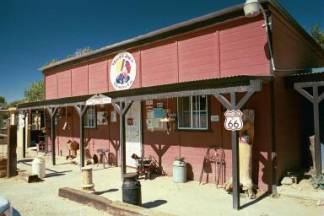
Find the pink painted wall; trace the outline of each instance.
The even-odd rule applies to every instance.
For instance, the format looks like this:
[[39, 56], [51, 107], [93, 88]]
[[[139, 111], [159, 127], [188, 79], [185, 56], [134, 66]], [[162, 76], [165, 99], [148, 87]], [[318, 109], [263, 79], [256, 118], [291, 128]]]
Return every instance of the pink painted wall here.
[[58, 89], [57, 80], [57, 73], [53, 72], [49, 72], [44, 76], [45, 88], [45, 95], [46, 99], [53, 99], [58, 98], [58, 94], [57, 89]]
[[109, 84], [107, 76], [106, 76], [108, 68], [107, 65], [108, 65], [107, 60], [103, 60], [103, 61], [96, 62], [89, 64], [89, 94], [94, 94], [108, 91]]
[[289, 70], [287, 71], [277, 71], [275, 75], [285, 75], [291, 73], [295, 73], [299, 71], [293, 69], [299, 69], [315, 67], [324, 67], [324, 52], [319, 50], [318, 46], [317, 48], [307, 40], [300, 34], [289, 24], [278, 15], [274, 14], [272, 19], [273, 31], [273, 44], [275, 63], [276, 67], [280, 70], [280, 69]]
[[[219, 115], [220, 119], [219, 122], [209, 123], [210, 127], [208, 131], [195, 131], [175, 130], [168, 135], [164, 132], [152, 132], [146, 129], [145, 118], [146, 120], [146, 112], [144, 101], [142, 104], [143, 114], [143, 145], [145, 157], [152, 156], [160, 163], [167, 175], [172, 176], [172, 164], [175, 158], [180, 155], [185, 158], [188, 165], [188, 179], [199, 180], [203, 159], [209, 146], [215, 145], [224, 149], [225, 153], [226, 169], [225, 180], [232, 176], [232, 168], [231, 133], [223, 129], [224, 113], [224, 109], [214, 97], [209, 96], [209, 114], [214, 115]], [[269, 90], [269, 85], [264, 83], [263, 91], [255, 94], [248, 103], [245, 108], [254, 109], [256, 113], [255, 124], [255, 141], [253, 147], [253, 182], [265, 191], [271, 183], [271, 134], [271, 122]], [[106, 148], [110, 149], [113, 160], [116, 163], [119, 153], [119, 126], [118, 121], [105, 126], [99, 126], [93, 129], [85, 129], [85, 141], [89, 150], [92, 155], [97, 153], [97, 148]], [[68, 116], [67, 120], [72, 127], [68, 130], [64, 131], [62, 130], [65, 120], [65, 108], [60, 111], [62, 115], [56, 130], [57, 136], [56, 140], [57, 146], [56, 153], [65, 156], [68, 154], [66, 143], [68, 139], [79, 141], [79, 117], [71, 106], [68, 110]], [[176, 99], [169, 99], [167, 107], [176, 113]], [[110, 105], [103, 108], [97, 107], [97, 111], [106, 111], [110, 114], [113, 108]], [[214, 173], [210, 173], [210, 182], [214, 182]], [[153, 101], [155, 102], [163, 102], [166, 107], [166, 100]]]
[[[178, 36], [173, 39], [155, 43], [130, 50], [136, 60], [137, 68], [137, 73], [135, 81], [132, 88], [136, 88], [174, 83], [189, 81], [232, 76], [239, 75], [256, 75], [265, 76], [269, 75], [269, 62], [264, 48], [266, 44], [265, 32], [262, 26], [264, 22], [259, 19], [248, 22], [244, 21], [234, 22], [225, 26], [214, 27], [196, 32]], [[57, 69], [56, 72], [45, 71], [46, 89], [46, 98], [49, 99], [72, 96], [85, 95], [110, 91], [114, 91], [109, 79], [110, 64], [113, 57], [108, 55], [100, 58], [91, 62], [81, 63], [75, 66], [68, 66], [63, 69]], [[55, 79], [58, 79], [55, 85]]]

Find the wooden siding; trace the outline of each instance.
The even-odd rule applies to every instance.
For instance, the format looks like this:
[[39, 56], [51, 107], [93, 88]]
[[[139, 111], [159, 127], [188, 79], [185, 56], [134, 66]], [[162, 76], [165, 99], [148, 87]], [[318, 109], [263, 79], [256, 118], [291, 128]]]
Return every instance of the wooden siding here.
[[72, 96], [74, 96], [85, 95], [89, 93], [89, 82], [88, 69], [88, 65], [84, 65], [86, 66], [77, 67], [72, 69]]
[[[249, 22], [236, 22], [226, 26], [218, 27], [214, 27], [188, 34], [176, 37], [173, 39], [155, 43], [138, 48], [135, 50], [130, 50], [136, 60], [137, 68], [137, 74], [134, 82], [132, 88], [136, 88], [174, 83], [240, 75], [256, 75], [265, 76], [269, 75], [269, 62], [266, 53], [266, 38], [262, 20], [253, 20]], [[68, 68], [61, 71], [52, 72], [48, 71], [45, 72], [46, 88], [46, 98], [49, 99], [72, 96], [92, 94], [109, 91], [114, 91], [109, 79], [109, 73], [111, 61], [114, 56], [107, 56], [97, 60]], [[58, 80], [56, 85], [52, 76], [56, 76]], [[71, 88], [68, 84], [71, 79]], [[71, 73], [71, 75], [65, 74], [61, 73]], [[55, 95], [55, 90], [59, 92]]]
[[108, 91], [108, 87], [110, 83], [108, 81], [108, 61], [106, 60], [102, 61], [89, 64], [89, 94], [93, 94], [106, 92]]

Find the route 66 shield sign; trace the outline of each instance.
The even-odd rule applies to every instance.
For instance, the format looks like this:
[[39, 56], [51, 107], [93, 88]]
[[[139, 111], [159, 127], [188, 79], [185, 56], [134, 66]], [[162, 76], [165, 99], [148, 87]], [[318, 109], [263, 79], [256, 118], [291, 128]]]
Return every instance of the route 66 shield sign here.
[[241, 130], [243, 127], [243, 123], [242, 119], [243, 113], [239, 110], [228, 110], [224, 113], [225, 119], [224, 126], [226, 130], [235, 131]]

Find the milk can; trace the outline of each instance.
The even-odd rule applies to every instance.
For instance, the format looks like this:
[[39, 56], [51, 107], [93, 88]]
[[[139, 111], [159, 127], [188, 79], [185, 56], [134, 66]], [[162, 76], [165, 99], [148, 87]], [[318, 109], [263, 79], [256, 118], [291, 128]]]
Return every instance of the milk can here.
[[137, 173], [128, 173], [123, 175], [122, 194], [122, 198], [123, 202], [135, 205], [140, 205], [142, 204], [141, 191], [141, 185], [139, 181], [137, 180], [138, 176]]
[[186, 164], [183, 160], [183, 158], [177, 158], [173, 163], [173, 181], [176, 183], [182, 183], [186, 182], [187, 178], [187, 173]]
[[32, 174], [35, 175], [39, 175], [37, 176], [41, 179], [45, 178], [46, 175], [45, 168], [46, 170], [45, 165], [45, 159], [42, 157], [37, 157], [33, 160], [32, 165]]

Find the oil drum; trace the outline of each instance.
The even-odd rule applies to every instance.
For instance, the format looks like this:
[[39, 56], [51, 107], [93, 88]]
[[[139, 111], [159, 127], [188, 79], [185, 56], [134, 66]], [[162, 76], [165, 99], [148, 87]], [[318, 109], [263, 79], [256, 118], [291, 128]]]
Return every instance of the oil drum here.
[[142, 201], [141, 196], [141, 185], [139, 181], [137, 179], [138, 176], [137, 173], [128, 173], [123, 175], [122, 194], [122, 198], [123, 202], [135, 205], [141, 205]]

